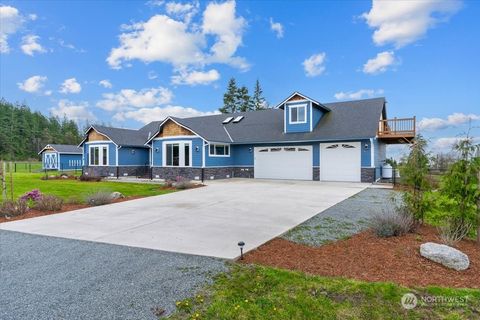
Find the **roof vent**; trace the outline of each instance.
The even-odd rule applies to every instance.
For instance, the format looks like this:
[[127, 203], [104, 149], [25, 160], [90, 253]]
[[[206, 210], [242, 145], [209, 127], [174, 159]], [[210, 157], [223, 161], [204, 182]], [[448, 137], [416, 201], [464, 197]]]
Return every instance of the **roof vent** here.
[[237, 116], [233, 121], [233, 123], [237, 123], [241, 121], [244, 117], [245, 116]]
[[222, 123], [224, 124], [228, 124], [233, 118], [234, 117], [229, 117], [225, 119]]

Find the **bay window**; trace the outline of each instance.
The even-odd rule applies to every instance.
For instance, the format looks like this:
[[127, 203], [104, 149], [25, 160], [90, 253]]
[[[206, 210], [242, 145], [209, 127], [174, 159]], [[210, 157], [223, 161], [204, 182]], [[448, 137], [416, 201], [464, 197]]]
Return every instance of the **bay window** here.
[[174, 142], [164, 142], [164, 149], [163, 147], [164, 153], [163, 162], [164, 166], [181, 167], [187, 167], [191, 166], [191, 142], [185, 141], [178, 141]]
[[93, 145], [89, 146], [89, 165], [92, 166], [107, 166], [108, 164], [108, 146], [106, 145]]

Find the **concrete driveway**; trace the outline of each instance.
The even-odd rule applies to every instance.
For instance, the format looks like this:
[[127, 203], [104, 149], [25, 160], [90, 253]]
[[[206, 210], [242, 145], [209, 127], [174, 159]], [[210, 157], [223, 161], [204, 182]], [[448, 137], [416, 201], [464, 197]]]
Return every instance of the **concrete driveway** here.
[[245, 251], [250, 250], [283, 233], [320, 212], [366, 188], [369, 185], [354, 183], [323, 183], [311, 181], [281, 181], [238, 179], [209, 182], [207, 187], [200, 188], [109, 205], [89, 208], [58, 214], [0, 224], [0, 229], [35, 234], [168, 251], [232, 259], [239, 255], [237, 244], [240, 239], [246, 243]]

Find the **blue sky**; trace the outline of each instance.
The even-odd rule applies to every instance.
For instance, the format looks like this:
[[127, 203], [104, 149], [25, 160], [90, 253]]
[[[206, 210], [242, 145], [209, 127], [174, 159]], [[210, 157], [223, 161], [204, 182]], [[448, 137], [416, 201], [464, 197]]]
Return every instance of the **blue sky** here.
[[[478, 76], [480, 69], [480, 2], [427, 1], [367, 1], [332, 2], [324, 1], [234, 1], [222, 2], [128, 1], [0, 1], [0, 95], [9, 101], [24, 102], [35, 110], [60, 116], [65, 114], [83, 124], [86, 120], [135, 129], [150, 121], [161, 119], [167, 115], [192, 116], [213, 113], [222, 105], [222, 97], [229, 78], [234, 76], [239, 83], [252, 88], [256, 79], [260, 80], [269, 104], [275, 105], [296, 90], [320, 101], [326, 102], [383, 96], [387, 97], [389, 117], [408, 117], [416, 115], [422, 131], [431, 140], [432, 150], [446, 150], [459, 134], [466, 131], [470, 119], [474, 127], [480, 125], [480, 83]], [[473, 128], [472, 134], [478, 137], [479, 129]]]

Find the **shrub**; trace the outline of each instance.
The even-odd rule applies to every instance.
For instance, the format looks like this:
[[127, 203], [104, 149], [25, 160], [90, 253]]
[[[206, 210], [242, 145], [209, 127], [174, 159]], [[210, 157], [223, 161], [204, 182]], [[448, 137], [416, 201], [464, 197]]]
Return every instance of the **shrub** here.
[[28, 207], [27, 201], [23, 200], [14, 201], [10, 200], [7, 200], [0, 204], [0, 213], [2, 216], [9, 217], [21, 216], [27, 212], [29, 208]]
[[66, 199], [65, 204], [72, 205], [76, 205], [81, 204], [84, 202], [76, 196], [71, 196]]
[[111, 193], [110, 192], [102, 191], [98, 191], [87, 196], [86, 202], [90, 205], [95, 206], [110, 204], [112, 201]]
[[43, 195], [40, 199], [35, 202], [35, 204], [34, 208], [41, 211], [58, 211], [62, 209], [63, 201], [63, 199], [59, 197], [52, 195]]
[[39, 189], [34, 189], [30, 191], [21, 196], [20, 199], [21, 200], [28, 202], [29, 201], [35, 202], [42, 198], [43, 195], [42, 194]]
[[175, 184], [173, 180], [167, 179], [164, 183], [165, 187], [170, 187], [168, 188], [173, 187], [174, 187], [174, 183]]
[[412, 231], [415, 227], [415, 220], [409, 212], [405, 207], [398, 207], [394, 208], [389, 208], [385, 210], [380, 214], [375, 214], [372, 219], [371, 223], [371, 227], [376, 235], [383, 238], [395, 236], [399, 236], [404, 235]]
[[445, 225], [438, 228], [440, 240], [444, 243], [450, 246], [454, 245], [466, 237], [469, 233], [472, 227], [470, 223], [459, 224], [453, 223], [449, 223]]
[[80, 175], [79, 178], [80, 181], [89, 182], [97, 182], [101, 181], [102, 178], [101, 177], [93, 176], [84, 175]]
[[188, 189], [194, 187], [194, 184], [189, 180], [183, 177], [179, 176], [176, 179], [175, 185], [176, 189], [181, 190]]
[[430, 208], [431, 204], [426, 198], [425, 194], [431, 189], [428, 178], [429, 155], [426, 150], [427, 142], [421, 135], [417, 135], [414, 141], [410, 147], [410, 151], [405, 163], [401, 168], [402, 182], [406, 184], [407, 189], [402, 196], [405, 204], [418, 222], [423, 222], [425, 214]]

